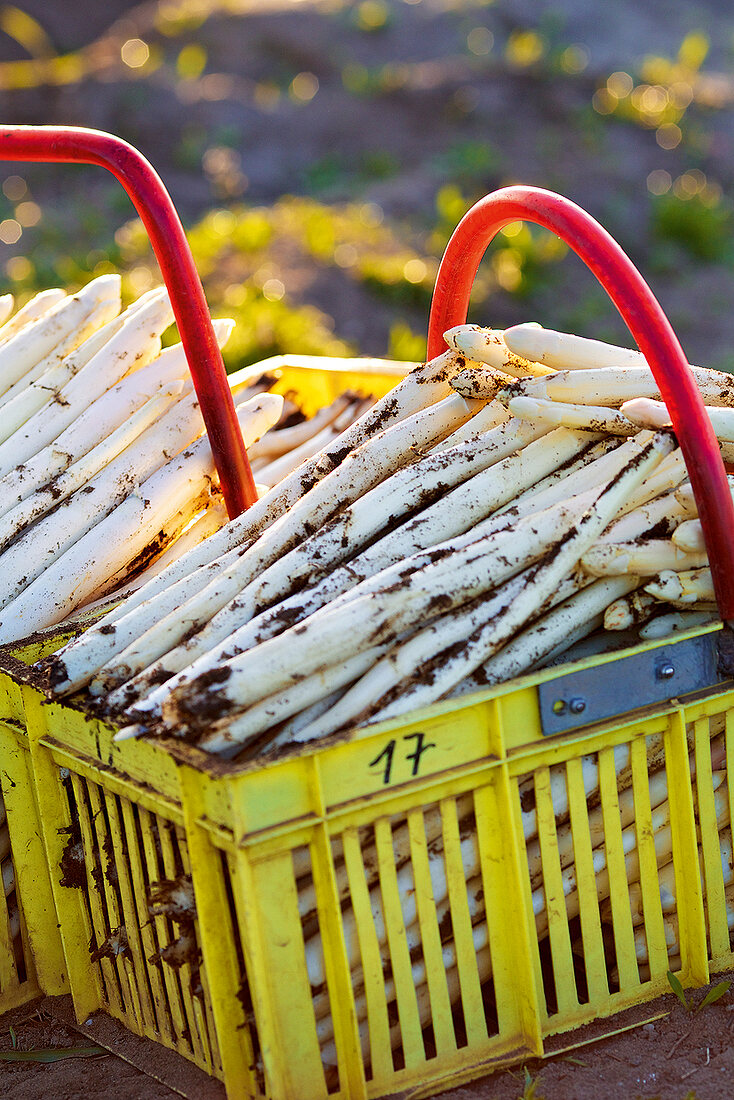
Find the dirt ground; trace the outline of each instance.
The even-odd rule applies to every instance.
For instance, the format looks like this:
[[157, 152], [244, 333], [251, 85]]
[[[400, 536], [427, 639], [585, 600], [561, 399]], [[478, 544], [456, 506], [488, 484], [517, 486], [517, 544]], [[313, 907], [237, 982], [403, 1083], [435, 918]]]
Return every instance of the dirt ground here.
[[[734, 1070], [734, 992], [727, 992], [719, 1001], [696, 1011], [707, 991], [700, 990], [688, 995], [693, 1011], [686, 1011], [672, 994], [578, 1032], [555, 1037], [547, 1043], [556, 1053], [480, 1079], [463, 1086], [435, 1093], [434, 1100], [598, 1100], [725, 1100], [732, 1095], [731, 1081]], [[224, 1100], [224, 1091], [217, 1082], [205, 1079], [180, 1058], [172, 1079], [168, 1052], [138, 1051], [115, 1024], [98, 1015], [81, 1032], [58, 1019], [56, 1003], [50, 999], [0, 1019], [0, 1051], [78, 1050], [78, 1054], [46, 1064], [35, 1062], [7, 1062], [0, 1071], [0, 1095], [6, 1100], [161, 1100], [178, 1095], [195, 1100]], [[713, 984], [731, 980], [733, 975], [720, 975]], [[599, 1034], [617, 1029], [620, 1033], [599, 1039]], [[136, 1068], [135, 1062], [145, 1065], [147, 1073]], [[170, 1088], [159, 1077], [175, 1082]]]
[[[355, 197], [378, 206], [388, 217], [430, 226], [437, 191], [450, 177], [487, 191], [512, 180], [558, 189], [588, 208], [613, 231], [647, 274], [653, 260], [652, 283], [693, 361], [734, 368], [734, 269], [726, 253], [703, 263], [689, 253], [661, 251], [649, 234], [649, 174], [662, 170], [674, 178], [692, 168], [716, 180], [726, 196], [734, 188], [734, 84], [731, 77], [734, 10], [725, 0], [610, 0], [602, 5], [579, 0], [372, 0], [372, 4], [334, 0], [232, 0], [210, 18], [192, 18], [177, 37], [155, 28], [165, 3], [18, 0], [17, 8], [35, 18], [58, 53], [86, 48], [89, 68], [78, 81], [0, 91], [3, 122], [78, 124], [112, 130], [136, 144], [160, 170], [184, 218], [190, 222], [222, 197], [222, 173], [203, 171], [201, 151], [208, 144], [236, 150], [232, 199], [243, 193], [249, 203], [267, 203], [320, 179], [322, 197], [336, 201]], [[696, 1014], [687, 1014], [672, 995], [644, 1008], [643, 1018], [666, 1014], [640, 1027], [527, 1065], [440, 1094], [443, 1100], [584, 1100], [588, 1097], [706, 1100], [734, 1095], [734, 993]], [[646, 55], [674, 56], [686, 34], [701, 28], [709, 38], [710, 101], [695, 106], [691, 143], [663, 150], [651, 129], [614, 120], [603, 125], [590, 106], [595, 89], [613, 72], [633, 70]], [[177, 1095], [204, 1097], [202, 1081], [172, 1089], [116, 1054], [105, 1052], [46, 1063], [2, 1062], [0, 1088], [2, 1100], [158, 1100]], [[355, 341], [365, 354], [381, 354], [396, 311], [346, 280], [337, 285], [316, 266], [293, 272], [292, 297], [330, 311], [337, 333]], [[589, 277], [571, 262], [528, 301], [499, 292], [493, 305], [504, 325], [539, 315], [551, 322], [556, 301], [575, 306], [588, 334], [620, 335], [621, 326], [587, 287]], [[132, 214], [105, 180], [85, 176], [84, 195], [61, 169], [28, 169], [36, 201], [66, 205], [72, 235], [84, 204], [112, 212], [119, 222]], [[46, 1007], [0, 1019], [0, 1050], [89, 1047], [91, 1039], [53, 1018]], [[502, 51], [515, 33], [540, 31], [557, 53], [574, 45], [586, 62], [572, 81], [549, 69], [512, 66]], [[152, 40], [164, 61], [148, 78], [121, 63], [121, 44], [140, 38]], [[206, 50], [206, 73], [222, 80], [180, 79], [182, 49], [194, 45]], [[394, 71], [374, 94], [357, 96], [345, 92], [344, 74], [373, 76], [390, 64]], [[0, 61], [27, 58], [28, 47], [1, 34]], [[305, 73], [317, 80], [300, 84], [302, 97], [267, 92]], [[424, 304], [398, 306], [417, 331], [425, 323]], [[477, 142], [489, 142], [493, 155], [478, 168], [469, 163]], [[9, 245], [0, 245], [0, 270], [13, 254]]]

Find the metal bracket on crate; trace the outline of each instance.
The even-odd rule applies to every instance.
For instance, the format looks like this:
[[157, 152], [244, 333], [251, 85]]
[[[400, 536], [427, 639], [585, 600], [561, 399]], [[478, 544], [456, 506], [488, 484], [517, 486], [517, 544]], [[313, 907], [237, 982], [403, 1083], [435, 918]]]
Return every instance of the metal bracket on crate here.
[[542, 734], [549, 736], [609, 719], [636, 709], [708, 689], [734, 678], [734, 669], [726, 659], [726, 654], [732, 643], [731, 631], [726, 626], [720, 631], [710, 632], [568, 673], [537, 685]]

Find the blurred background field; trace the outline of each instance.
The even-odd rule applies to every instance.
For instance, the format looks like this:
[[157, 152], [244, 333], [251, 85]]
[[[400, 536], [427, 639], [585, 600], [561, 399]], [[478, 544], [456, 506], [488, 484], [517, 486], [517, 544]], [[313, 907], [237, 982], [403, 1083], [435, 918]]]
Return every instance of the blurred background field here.
[[[73, 0], [21, 0], [0, 7], [0, 115], [5, 123], [77, 124], [110, 130], [136, 145], [159, 171], [182, 215], [214, 315], [235, 317], [239, 325], [225, 355], [230, 369], [281, 351], [421, 358], [433, 281], [447, 236], [473, 200], [505, 183], [526, 182], [558, 190], [583, 205], [614, 234], [652, 284], [693, 362], [734, 371], [734, 11], [725, 0], [606, 0], [169, 0]], [[0, 288], [24, 296], [49, 285], [75, 286], [110, 268], [122, 270], [130, 298], [160, 279], [144, 233], [121, 187], [102, 168], [0, 164]], [[470, 320], [502, 327], [524, 320], [629, 343], [625, 328], [593, 278], [556, 238], [533, 227], [509, 225], [488, 253], [475, 287]]]

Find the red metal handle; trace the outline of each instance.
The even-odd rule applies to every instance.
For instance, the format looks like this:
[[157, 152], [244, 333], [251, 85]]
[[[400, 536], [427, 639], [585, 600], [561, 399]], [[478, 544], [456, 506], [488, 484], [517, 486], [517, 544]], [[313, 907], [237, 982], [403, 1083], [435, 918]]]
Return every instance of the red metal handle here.
[[238, 515], [258, 498], [219, 347], [217, 343], [204, 293], [180, 219], [162, 181], [150, 164], [136, 149], [121, 139], [101, 131], [72, 127], [0, 126], [0, 160], [54, 162], [76, 162], [100, 165], [108, 169], [126, 189], [147, 230], [168, 291], [209, 439], [223, 494], [230, 518]]
[[446, 348], [442, 333], [466, 319], [472, 285], [483, 254], [496, 233], [510, 222], [528, 220], [543, 226], [562, 238], [585, 262], [608, 293], [649, 364], [666, 405], [684, 457], [700, 515], [719, 611], [724, 622], [734, 619], [734, 505], [717, 441], [684, 353], [665, 314], [639, 272], [615, 240], [583, 209], [556, 193], [532, 187], [514, 186], [501, 189], [477, 202], [462, 219], [448, 243], [438, 273], [429, 319], [428, 358], [433, 358]]

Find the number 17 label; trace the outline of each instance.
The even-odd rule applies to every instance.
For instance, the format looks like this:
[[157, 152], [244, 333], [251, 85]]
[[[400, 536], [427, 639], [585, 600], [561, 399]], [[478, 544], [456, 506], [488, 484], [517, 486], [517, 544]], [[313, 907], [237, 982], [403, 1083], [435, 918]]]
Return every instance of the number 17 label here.
[[409, 775], [416, 778], [421, 772], [424, 754], [437, 747], [435, 742], [427, 742], [425, 732], [416, 732], [389, 741], [383, 750], [369, 763], [369, 767], [381, 770], [383, 785], [389, 785], [393, 780], [395, 770], [399, 777], [404, 777], [404, 764], [410, 764]]

